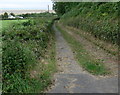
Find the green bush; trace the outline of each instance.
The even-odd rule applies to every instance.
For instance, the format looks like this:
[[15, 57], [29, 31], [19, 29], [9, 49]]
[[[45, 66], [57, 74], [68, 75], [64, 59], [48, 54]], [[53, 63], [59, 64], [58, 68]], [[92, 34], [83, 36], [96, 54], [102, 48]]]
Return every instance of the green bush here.
[[118, 4], [116, 3], [105, 3], [101, 2], [100, 4], [100, 2], [96, 3], [82, 3], [84, 2], [80, 3], [79, 2], [78, 6], [77, 6], [70, 11], [64, 14], [61, 19], [61, 22], [66, 25], [74, 27], [79, 28], [87, 32], [89, 32], [95, 36], [96, 37], [103, 40], [116, 44], [118, 43]]
[[[52, 23], [53, 17], [44, 17], [46, 18], [41, 17], [43, 18], [38, 18], [30, 19], [27, 21], [19, 24], [15, 24], [10, 27], [2, 32], [2, 37], [3, 45], [2, 56], [3, 82], [3, 92], [6, 93], [10, 92], [15, 93], [23, 93], [36, 92], [39, 88], [39, 91], [43, 90], [50, 82], [50, 75], [45, 74], [45, 72], [43, 71], [42, 70], [45, 67], [42, 67], [42, 64], [40, 63], [40, 59], [44, 57], [47, 47], [52, 35], [51, 30], [49, 30]], [[36, 66], [37, 66], [38, 62], [41, 66], [41, 71], [40, 73], [44, 73], [44, 78], [40, 78], [43, 76], [43, 74], [38, 76], [38, 79], [35, 79], [31, 78], [30, 71], [31, 70]], [[42, 81], [46, 81], [46, 83], [42, 83]], [[39, 86], [39, 87], [36, 86], [40, 85]]]
[[[6, 92], [10, 92], [14, 90], [14, 87], [16, 84], [17, 83], [12, 81], [14, 81], [18, 80], [15, 78], [19, 78], [23, 81], [19, 82], [20, 83], [24, 81], [25, 81], [27, 73], [27, 71], [37, 63], [36, 59], [32, 51], [29, 50], [29, 48], [25, 48], [22, 44], [16, 41], [12, 40], [9, 41], [5, 41], [3, 44], [3, 51], [2, 60], [3, 66], [2, 64], [3, 68], [2, 67], [3, 71], [3, 93], [4, 91]], [[18, 87], [19, 85], [19, 84], [17, 85]], [[14, 82], [12, 83], [10, 82]]]

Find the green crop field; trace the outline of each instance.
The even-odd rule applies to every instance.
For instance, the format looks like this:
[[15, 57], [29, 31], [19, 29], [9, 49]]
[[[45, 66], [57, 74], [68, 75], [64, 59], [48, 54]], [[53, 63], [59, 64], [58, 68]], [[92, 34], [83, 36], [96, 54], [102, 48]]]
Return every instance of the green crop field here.
[[21, 23], [27, 21], [26, 19], [24, 20], [0, 20], [0, 31], [6, 29], [12, 25], [15, 24]]

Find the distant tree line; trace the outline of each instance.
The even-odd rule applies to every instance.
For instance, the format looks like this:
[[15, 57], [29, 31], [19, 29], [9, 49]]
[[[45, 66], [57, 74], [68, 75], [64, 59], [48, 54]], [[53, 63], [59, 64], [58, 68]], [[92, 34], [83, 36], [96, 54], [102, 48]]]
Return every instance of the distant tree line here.
[[[20, 17], [26, 18], [39, 17], [47, 17], [55, 15], [55, 13], [51, 13], [46, 12], [42, 13], [29, 13], [18, 15], [16, 16], [22, 16]], [[7, 20], [9, 15], [8, 14], [6, 11], [3, 15], [0, 15], [0, 19]], [[16, 15], [13, 13], [11, 13], [9, 14], [15, 17]]]
[[29, 13], [18, 15], [23, 17], [25, 18], [34, 17], [48, 17], [54, 15], [54, 13], [51, 13], [45, 12], [43, 13]]
[[[0, 15], [0, 19], [6, 20], [7, 18], [8, 20], [8, 16], [9, 16], [7, 12], [3, 13], [5, 14]], [[10, 13], [10, 15], [15, 16], [15, 14], [14, 13]]]

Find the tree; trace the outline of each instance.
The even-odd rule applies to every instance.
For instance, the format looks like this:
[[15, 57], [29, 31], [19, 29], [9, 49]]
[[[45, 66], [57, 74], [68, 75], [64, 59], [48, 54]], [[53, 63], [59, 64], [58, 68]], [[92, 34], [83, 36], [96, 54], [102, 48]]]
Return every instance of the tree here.
[[8, 13], [6, 11], [3, 16], [3, 19], [8, 19]]
[[53, 8], [56, 12], [58, 15], [63, 15], [63, 14], [68, 12], [73, 8], [79, 4], [79, 2], [53, 2]]
[[0, 21], [3, 17], [3, 15], [0, 15]]
[[10, 15], [15, 16], [15, 14], [14, 13], [10, 13]]

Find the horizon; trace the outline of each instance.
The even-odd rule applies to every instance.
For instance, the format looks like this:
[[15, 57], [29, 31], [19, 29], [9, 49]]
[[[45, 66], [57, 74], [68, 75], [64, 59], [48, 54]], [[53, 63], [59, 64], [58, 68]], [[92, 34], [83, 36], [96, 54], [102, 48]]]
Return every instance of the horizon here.
[[[16, 15], [24, 14], [29, 13], [43, 13], [48, 11], [48, 10], [34, 9], [23, 9], [25, 10], [21, 9], [8, 9], [10, 10], [5, 9], [1, 11], [0, 10], [0, 15], [4, 14], [6, 11], [8, 14], [13, 13]], [[49, 10], [50, 13], [55, 13], [55, 11], [53, 10]]]

